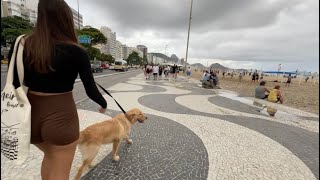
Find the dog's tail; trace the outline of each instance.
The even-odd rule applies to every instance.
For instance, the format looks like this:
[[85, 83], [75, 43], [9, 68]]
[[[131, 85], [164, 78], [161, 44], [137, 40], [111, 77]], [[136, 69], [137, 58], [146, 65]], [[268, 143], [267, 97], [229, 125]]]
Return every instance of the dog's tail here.
[[78, 140], [78, 144], [82, 144], [85, 140], [85, 132], [81, 131], [83, 132], [80, 132], [79, 139]]

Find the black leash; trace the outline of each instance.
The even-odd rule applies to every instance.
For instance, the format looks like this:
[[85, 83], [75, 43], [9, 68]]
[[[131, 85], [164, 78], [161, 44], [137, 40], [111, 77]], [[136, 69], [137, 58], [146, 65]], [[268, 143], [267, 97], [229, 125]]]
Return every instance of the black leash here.
[[104, 88], [100, 85], [100, 84], [96, 83], [104, 92], [112, 98], [113, 98], [113, 99], [124, 114], [126, 115], [126, 112], [116, 100], [117, 99], [114, 99], [112, 95]]

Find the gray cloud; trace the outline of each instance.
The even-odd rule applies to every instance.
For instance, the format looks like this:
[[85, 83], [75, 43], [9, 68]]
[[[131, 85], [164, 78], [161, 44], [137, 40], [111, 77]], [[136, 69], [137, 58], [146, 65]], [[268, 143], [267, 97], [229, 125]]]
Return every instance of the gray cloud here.
[[[191, 32], [189, 58], [194, 62], [204, 59], [219, 59], [232, 60], [236, 62], [252, 62], [256, 64], [261, 64], [287, 63], [289, 68], [303, 67], [318, 71], [319, 59], [319, 2], [315, 0], [194, 0], [194, 7]], [[144, 44], [148, 46], [150, 51], [163, 53], [165, 44], [168, 44], [169, 53], [174, 53], [181, 57], [185, 55], [190, 0], [115, 0], [96, 0], [86, 1], [80, 0], [80, 6], [81, 12], [84, 16], [84, 23], [98, 28], [105, 25], [110, 27], [117, 32], [118, 39], [129, 45]], [[66, 0], [70, 5], [76, 9], [76, 0]]]

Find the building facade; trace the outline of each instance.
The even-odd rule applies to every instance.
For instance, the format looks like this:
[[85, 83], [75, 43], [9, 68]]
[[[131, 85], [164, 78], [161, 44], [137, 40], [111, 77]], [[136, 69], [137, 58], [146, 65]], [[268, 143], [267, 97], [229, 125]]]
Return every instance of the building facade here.
[[133, 47], [129, 47], [128, 49], [128, 53], [129, 55], [134, 52], [137, 52], [140, 57], [143, 58], [143, 52], [138, 49], [139, 48]]
[[74, 23], [74, 25], [76, 29], [82, 29], [83, 27], [83, 16], [80, 14], [78, 14], [78, 11], [77, 11], [70, 7], [70, 8], [72, 11]]
[[[32, 3], [28, 3], [30, 1], [24, 0], [8, 0], [4, 1], [1, 1], [1, 17], [14, 16], [18, 16], [31, 21], [33, 23], [35, 23], [37, 19], [37, 12], [35, 7], [31, 6]], [[30, 8], [28, 5], [30, 4]], [[34, 1], [36, 0], [32, 0]]]
[[129, 53], [128, 48], [124, 43], [122, 46], [122, 57], [123, 59], [127, 59], [129, 55], [128, 51]]
[[120, 41], [116, 40], [116, 58], [114, 59], [124, 59], [122, 55], [122, 43]]
[[147, 58], [148, 48], [146, 46], [142, 45], [137, 45], [137, 49], [143, 52], [143, 59]]
[[116, 45], [117, 47], [116, 38], [116, 33], [112, 31], [109, 27], [103, 26], [100, 30], [103, 35], [107, 38], [107, 42], [108, 54], [112, 55], [112, 57], [116, 58]]

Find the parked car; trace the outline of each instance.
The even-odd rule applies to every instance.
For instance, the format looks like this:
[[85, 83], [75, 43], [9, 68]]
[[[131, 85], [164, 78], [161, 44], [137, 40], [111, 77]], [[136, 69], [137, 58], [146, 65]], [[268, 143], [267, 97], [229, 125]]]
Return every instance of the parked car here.
[[114, 70], [114, 65], [110, 65], [109, 68], [109, 70]]
[[109, 68], [109, 64], [102, 64], [99, 66], [103, 69], [108, 69]]
[[91, 63], [91, 71], [94, 73], [101, 72], [99, 73], [103, 72], [103, 69], [101, 67], [100, 63], [96, 62], [92, 62], [94, 63]]

